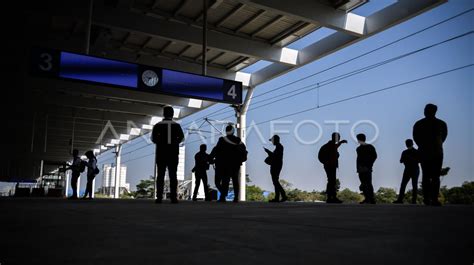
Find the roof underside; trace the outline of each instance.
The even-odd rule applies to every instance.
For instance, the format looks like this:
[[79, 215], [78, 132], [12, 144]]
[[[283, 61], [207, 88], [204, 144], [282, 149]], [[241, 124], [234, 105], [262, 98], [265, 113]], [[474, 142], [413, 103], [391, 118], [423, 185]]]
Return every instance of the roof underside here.
[[[209, 30], [238, 37], [243, 40], [247, 40], [271, 46], [283, 47], [294, 41], [319, 28], [318, 24], [305, 22], [234, 1], [217, 1], [210, 3], [208, 10], [208, 26]], [[202, 63], [202, 48], [200, 44], [177, 40], [171, 40], [157, 36], [151, 36], [143, 33], [114, 28], [107, 25], [96, 25], [93, 30], [103, 38], [107, 38], [108, 48], [133, 52], [139, 56], [145, 55], [163, 57], [182, 60], [187, 62]], [[201, 1], [154, 1], [140, 0], [133, 3], [131, 10], [140, 14], [157, 19], [175, 22], [202, 28], [203, 6]], [[208, 66], [226, 70], [238, 71], [260, 59], [258, 58], [210, 47], [207, 53]]]
[[[208, 75], [241, 81], [247, 86], [255, 86], [313, 61], [394, 25], [444, 2], [443, 0], [402, 0], [366, 18], [355, 15], [349, 11], [368, 2], [363, 0], [305, 0], [283, 1], [261, 0], [207, 0], [208, 38], [207, 62]], [[25, 10], [25, 24], [21, 30], [24, 41], [22, 45], [24, 62], [31, 46], [36, 45], [83, 53], [89, 44], [91, 55], [201, 74], [203, 1], [194, 0], [95, 0], [91, 17], [90, 42], [86, 43], [90, 8], [87, 1], [57, 1], [45, 3], [34, 3]], [[7, 143], [15, 152], [7, 171], [2, 165], [2, 175], [35, 176], [34, 170], [26, 172], [11, 171], [12, 164], [32, 163], [37, 166], [39, 160], [68, 161], [72, 147], [82, 151], [95, 149], [122, 134], [130, 134], [130, 127], [139, 127], [150, 122], [152, 116], [161, 116], [162, 106], [171, 105], [181, 110], [179, 118], [185, 117], [215, 103], [203, 100], [201, 108], [188, 107], [189, 99], [65, 81], [34, 78], [27, 75], [28, 66], [24, 64], [22, 77], [24, 81], [21, 96], [30, 95], [25, 106], [12, 112], [9, 123], [19, 129], [18, 142], [12, 141]], [[336, 29], [335, 33], [298, 51], [286, 48], [289, 44], [322, 27]], [[260, 60], [270, 61], [270, 65], [251, 74], [241, 74], [240, 70]], [[109, 124], [115, 129], [105, 129]]]

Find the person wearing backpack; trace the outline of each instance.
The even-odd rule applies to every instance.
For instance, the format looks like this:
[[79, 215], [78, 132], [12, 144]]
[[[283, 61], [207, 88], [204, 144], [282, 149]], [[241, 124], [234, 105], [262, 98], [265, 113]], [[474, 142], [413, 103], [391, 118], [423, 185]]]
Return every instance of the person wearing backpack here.
[[93, 152], [93, 151], [90, 150], [85, 153], [85, 155], [88, 159], [87, 165], [87, 181], [86, 190], [84, 195], [82, 199], [92, 199], [93, 192], [93, 181], [95, 177], [99, 172], [99, 170], [97, 167], [97, 160]]
[[[264, 161], [270, 165], [270, 172], [272, 179], [273, 184], [275, 188], [275, 198], [269, 201], [272, 202], [283, 202], [287, 201], [287, 197], [285, 192], [279, 181], [279, 177], [283, 164], [283, 153], [284, 149], [282, 144], [280, 142], [280, 138], [278, 135], [274, 135], [273, 137], [269, 139], [275, 146], [275, 150], [271, 152], [268, 148], [263, 148], [268, 155], [268, 158]], [[280, 200], [280, 195], [282, 199]]]
[[77, 183], [81, 173], [84, 172], [84, 162], [79, 156], [79, 151], [76, 149], [74, 149], [72, 154], [73, 156], [72, 165], [67, 168], [67, 169], [72, 171], [71, 182], [71, 187], [73, 191], [73, 194], [67, 199], [74, 200], [78, 198], [77, 193]]
[[240, 189], [238, 176], [239, 176], [240, 165], [247, 160], [247, 152], [245, 144], [241, 140], [240, 138], [234, 135], [234, 128], [232, 125], [228, 125], [225, 130], [226, 132], [226, 136], [219, 138], [217, 145], [213, 149], [210, 155], [210, 159], [214, 161], [216, 178], [216, 186], [220, 186], [220, 197], [218, 202], [226, 202], [225, 198], [227, 197], [229, 188], [230, 180], [232, 179], [234, 190], [234, 202], [238, 202]]
[[342, 201], [337, 198], [337, 191], [336, 182], [337, 178], [336, 173], [339, 163], [338, 162], [339, 155], [338, 148], [343, 144], [348, 142], [345, 140], [340, 140], [340, 134], [335, 131], [332, 135], [331, 140], [322, 146], [319, 151], [318, 156], [319, 161], [322, 163], [327, 176], [328, 181], [326, 190], [327, 198], [326, 203], [342, 203]]

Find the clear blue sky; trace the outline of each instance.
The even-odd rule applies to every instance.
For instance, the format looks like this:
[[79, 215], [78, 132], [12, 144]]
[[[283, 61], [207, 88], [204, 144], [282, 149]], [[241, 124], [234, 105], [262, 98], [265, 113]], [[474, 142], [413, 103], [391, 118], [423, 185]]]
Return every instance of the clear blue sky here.
[[[389, 90], [296, 115], [285, 119], [296, 124], [303, 120], [312, 120], [322, 124], [323, 134], [321, 141], [311, 145], [298, 144], [293, 134], [281, 135], [285, 151], [285, 162], [281, 176], [302, 190], [325, 190], [326, 178], [322, 167], [316, 159], [318, 148], [329, 139], [335, 127], [323, 124], [325, 120], [348, 120], [350, 125], [341, 127], [340, 132], [350, 143], [340, 148], [340, 167], [338, 174], [342, 187], [358, 191], [359, 182], [355, 169], [355, 149], [358, 145], [349, 136], [351, 125], [360, 120], [372, 120], [380, 129], [378, 139], [373, 143], [379, 155], [375, 165], [373, 182], [376, 189], [381, 186], [399, 189], [403, 167], [399, 162], [400, 154], [404, 148], [404, 140], [411, 137], [413, 123], [422, 117], [424, 105], [429, 102], [439, 105], [438, 117], [446, 121], [449, 127], [449, 134], [445, 146], [445, 166], [451, 167], [451, 173], [443, 180], [442, 185], [453, 186], [460, 185], [465, 181], [473, 181], [474, 161], [473, 120], [474, 84], [473, 80], [474, 68], [472, 67]], [[474, 38], [473, 34], [363, 73], [320, 88], [319, 103], [324, 104], [461, 66], [474, 63]], [[257, 87], [255, 96], [274, 88], [301, 78], [366, 52], [466, 10], [474, 7], [474, 0], [454, 0], [392, 28]], [[277, 92], [290, 92], [303, 86], [315, 83], [427, 46], [474, 29], [474, 11], [379, 51], [296, 84], [287, 86]], [[248, 113], [247, 121], [256, 123], [315, 106], [317, 102], [317, 94], [314, 90]], [[252, 131], [246, 140], [250, 156], [246, 167], [252, 183], [268, 190], [273, 190], [268, 167], [264, 162], [265, 154], [257, 134]], [[127, 180], [133, 188], [141, 180], [153, 174], [153, 156], [144, 156], [153, 152], [152, 145], [122, 157], [128, 169]], [[187, 139], [186, 152], [186, 175], [190, 177], [190, 170], [194, 164], [193, 157], [199, 147], [197, 135], [190, 135]], [[393, 1], [373, 1], [354, 12], [361, 15], [368, 15]], [[289, 47], [301, 48], [330, 33], [330, 30], [322, 30]], [[300, 127], [299, 134], [305, 140], [313, 140], [319, 131], [313, 126], [308, 125]], [[182, 120], [184, 124], [221, 108], [222, 103]], [[124, 146], [124, 153], [147, 144], [139, 138]], [[113, 163], [113, 155], [109, 152], [99, 157], [99, 163]], [[268, 123], [258, 126], [266, 140], [270, 137], [270, 129]], [[375, 131], [362, 125], [355, 132], [365, 132], [370, 139]], [[283, 125], [278, 127], [293, 132], [295, 125]], [[212, 185], [214, 174], [211, 170], [208, 174]], [[263, 99], [276, 95], [271, 93], [257, 99]], [[230, 115], [226, 114], [212, 117], [218, 119]], [[98, 175], [96, 188], [100, 186], [101, 179]]]

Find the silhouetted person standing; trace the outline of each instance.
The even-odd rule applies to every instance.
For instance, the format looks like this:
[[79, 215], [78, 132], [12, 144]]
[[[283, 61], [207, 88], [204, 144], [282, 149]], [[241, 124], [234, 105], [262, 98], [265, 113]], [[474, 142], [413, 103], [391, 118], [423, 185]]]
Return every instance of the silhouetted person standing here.
[[336, 173], [338, 166], [338, 160], [339, 156], [338, 149], [340, 145], [348, 142], [345, 140], [340, 141], [340, 133], [334, 132], [330, 141], [329, 141], [321, 147], [318, 153], [318, 157], [319, 161], [323, 164], [327, 177], [328, 181], [326, 190], [327, 198], [327, 203], [342, 203], [342, 201], [337, 198], [337, 178]]
[[193, 169], [192, 170], [195, 174], [195, 186], [192, 200], [195, 201], [197, 200], [197, 196], [199, 189], [201, 180], [202, 180], [205, 194], [205, 201], [209, 201], [210, 198], [208, 188], [207, 170], [209, 170], [209, 163], [210, 159], [209, 154], [206, 153], [207, 146], [205, 144], [201, 144], [203, 145], [200, 145], [200, 150], [195, 156], [195, 165]]
[[179, 146], [184, 138], [184, 134], [180, 125], [173, 120], [174, 111], [172, 107], [166, 106], [163, 110], [164, 119], [153, 127], [152, 135], [151, 139], [156, 146], [156, 152], [155, 159], [157, 167], [156, 193], [157, 195], [156, 203], [161, 203], [163, 194], [165, 173], [167, 168], [170, 181], [171, 203], [178, 203], [177, 194], [177, 168], [179, 160]]
[[90, 150], [85, 153], [85, 155], [88, 159], [86, 166], [87, 166], [87, 179], [86, 190], [83, 199], [92, 199], [93, 193], [93, 181], [95, 177], [99, 172], [98, 168], [97, 167], [97, 160], [93, 152], [93, 151]]
[[68, 198], [73, 200], [78, 198], [77, 193], [77, 183], [81, 173], [84, 170], [80, 171], [83, 166], [84, 161], [79, 157], [79, 151], [75, 148], [73, 151], [73, 159], [72, 164], [68, 169], [72, 170], [71, 171], [71, 187], [73, 191], [73, 195]]
[[226, 136], [220, 138], [217, 144], [213, 149], [209, 157], [215, 161], [216, 186], [220, 179], [220, 195], [219, 202], [224, 202], [228, 194], [230, 179], [232, 179], [234, 190], [234, 202], [238, 202], [239, 198], [239, 192], [240, 190], [238, 178], [240, 167], [247, 158], [247, 153], [245, 144], [241, 140], [240, 138], [234, 135], [234, 129], [232, 125], [228, 125], [226, 128]]
[[401, 156], [400, 163], [403, 163], [405, 167], [399, 193], [398, 199], [393, 203], [403, 203], [405, 192], [406, 186], [411, 178], [412, 184], [412, 199], [411, 203], [416, 205], [417, 199], [418, 184], [419, 170], [419, 154], [417, 149], [413, 147], [413, 140], [407, 139], [405, 142], [407, 149], [403, 151]]
[[[274, 135], [270, 140], [275, 146], [275, 150], [273, 152], [266, 148], [264, 148], [265, 152], [268, 154], [270, 166], [270, 172], [272, 179], [273, 184], [275, 188], [275, 198], [269, 201], [272, 202], [282, 202], [287, 201], [287, 197], [285, 192], [279, 181], [279, 177], [283, 164], [283, 156], [284, 148], [280, 142], [280, 138], [278, 135]], [[279, 200], [281, 195], [281, 201]]]
[[416, 122], [413, 128], [413, 138], [419, 149], [420, 159], [422, 171], [422, 186], [424, 198], [424, 204], [429, 205], [440, 206], [441, 204], [438, 199], [438, 197], [440, 186], [440, 177], [443, 160], [443, 144], [447, 137], [448, 132], [447, 125], [445, 122], [435, 117], [437, 110], [437, 106], [433, 104], [426, 104], [424, 111], [425, 118], [422, 119]]
[[374, 189], [372, 183], [372, 173], [373, 165], [377, 157], [376, 151], [373, 145], [365, 143], [367, 137], [363, 134], [358, 134], [356, 137], [360, 145], [356, 148], [357, 156], [357, 160], [356, 162], [357, 166], [357, 170], [361, 183], [360, 188], [365, 198], [361, 203], [363, 204], [366, 203], [375, 204]]

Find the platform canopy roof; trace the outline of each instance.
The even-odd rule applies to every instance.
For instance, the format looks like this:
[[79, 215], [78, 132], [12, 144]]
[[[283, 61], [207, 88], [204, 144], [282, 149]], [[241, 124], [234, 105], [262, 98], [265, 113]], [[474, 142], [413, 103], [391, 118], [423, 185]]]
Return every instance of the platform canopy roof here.
[[[364, 4], [371, 4], [366, 0], [298, 0], [286, 1], [264, 0], [207, 0], [207, 75], [222, 78], [241, 81], [245, 87], [256, 86], [350, 45], [393, 26], [445, 2], [445, 0], [399, 0], [367, 17], [360, 16], [350, 11]], [[21, 45], [22, 52], [18, 60], [28, 61], [27, 56], [32, 46], [38, 46], [83, 53], [89, 50], [89, 55], [200, 74], [202, 64], [203, 4], [202, 0], [104, 0], [76, 1], [38, 1], [22, 9], [22, 26], [16, 34], [22, 41]], [[28, 161], [37, 165], [38, 160], [59, 161], [69, 160], [72, 147], [81, 151], [94, 150], [120, 140], [120, 135], [130, 135], [133, 126], [141, 130], [128, 139], [147, 133], [149, 126], [161, 115], [163, 106], [171, 105], [179, 110], [178, 120], [216, 103], [210, 101], [141, 92], [55, 79], [36, 78], [28, 75], [28, 63], [21, 68], [23, 105], [11, 108], [10, 125], [18, 129], [18, 141], [5, 142], [13, 151], [11, 164], [2, 166], [2, 175], [11, 174], [16, 165]], [[333, 29], [334, 33], [299, 50], [288, 48], [289, 44], [323, 27]], [[261, 60], [268, 61], [269, 65], [250, 74], [241, 70]], [[30, 171], [12, 174], [31, 175]], [[114, 130], [104, 128], [112, 125]]]

